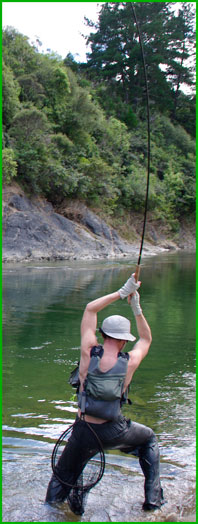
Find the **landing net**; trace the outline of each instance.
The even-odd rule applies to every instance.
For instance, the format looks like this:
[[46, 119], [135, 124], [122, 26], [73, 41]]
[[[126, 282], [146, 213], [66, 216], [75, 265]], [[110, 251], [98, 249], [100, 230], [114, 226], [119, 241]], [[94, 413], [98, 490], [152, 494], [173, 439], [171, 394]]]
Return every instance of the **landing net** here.
[[65, 431], [62, 434], [56, 443], [52, 453], [51, 461], [53, 473], [57, 479], [65, 489], [68, 503], [72, 511], [79, 515], [83, 515], [86, 496], [90, 490], [99, 482], [103, 475], [105, 467], [105, 457], [102, 445], [97, 435], [91, 426], [83, 420], [80, 420], [72, 425]]

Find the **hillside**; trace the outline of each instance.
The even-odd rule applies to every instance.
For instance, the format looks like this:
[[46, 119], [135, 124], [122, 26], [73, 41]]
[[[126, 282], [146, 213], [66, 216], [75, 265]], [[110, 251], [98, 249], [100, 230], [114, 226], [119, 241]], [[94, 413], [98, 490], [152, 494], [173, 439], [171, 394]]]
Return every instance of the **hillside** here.
[[[83, 216], [93, 212], [96, 221], [102, 220], [110, 230], [114, 230], [130, 246], [140, 238], [145, 203], [148, 151], [145, 87], [135, 25], [129, 15], [128, 3], [113, 4], [107, 3], [102, 6], [96, 31], [87, 38], [92, 48], [86, 64], [78, 64], [71, 54], [64, 59], [51, 52], [44, 55], [22, 35], [13, 28], [3, 30], [3, 182], [6, 188], [18, 187], [18, 192], [30, 202], [36, 202], [37, 212], [42, 214], [45, 203], [54, 212], [75, 224], [75, 229], [84, 228], [83, 240], [90, 231]], [[143, 34], [145, 55], [148, 68], [148, 80], [150, 95], [150, 142], [151, 158], [148, 208], [147, 241], [160, 246], [169, 243], [185, 247], [193, 234], [195, 218], [195, 104], [193, 67], [186, 67], [188, 57], [193, 55], [194, 36], [192, 7], [188, 5], [176, 15], [171, 11], [171, 3], [137, 3], [136, 7]], [[5, 228], [24, 210], [18, 209], [14, 204], [5, 204]], [[185, 95], [181, 88], [183, 82], [191, 88], [191, 95]], [[34, 219], [40, 221], [39, 217], [34, 208]], [[161, 63], [166, 64], [166, 73], [161, 67]], [[91, 31], [92, 24], [87, 21]], [[161, 30], [166, 27], [166, 34]]]

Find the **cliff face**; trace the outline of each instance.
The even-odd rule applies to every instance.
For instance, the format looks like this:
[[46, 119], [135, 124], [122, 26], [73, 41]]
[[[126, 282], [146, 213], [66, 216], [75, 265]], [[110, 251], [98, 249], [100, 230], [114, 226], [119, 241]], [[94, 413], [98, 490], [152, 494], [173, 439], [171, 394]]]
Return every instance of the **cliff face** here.
[[[91, 259], [118, 258], [130, 256], [137, 257], [139, 250], [140, 239], [131, 244], [123, 240], [117, 233], [115, 229], [110, 227], [83, 204], [79, 204], [80, 208], [80, 223], [69, 219], [55, 211], [50, 203], [40, 198], [29, 199], [19, 187], [17, 184], [12, 186], [8, 186], [3, 189], [3, 262], [31, 261], [36, 260], [52, 260]], [[177, 249], [177, 245], [164, 243], [163, 246], [150, 244], [145, 242], [144, 247], [144, 251], [151, 255], [167, 249]]]

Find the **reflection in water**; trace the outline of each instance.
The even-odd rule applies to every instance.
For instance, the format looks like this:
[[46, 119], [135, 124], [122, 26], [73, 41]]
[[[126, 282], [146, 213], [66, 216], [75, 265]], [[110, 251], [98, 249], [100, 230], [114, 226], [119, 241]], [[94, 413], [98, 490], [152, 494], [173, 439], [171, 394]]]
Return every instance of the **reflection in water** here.
[[[87, 302], [100, 295], [119, 289], [131, 272], [130, 262], [86, 263], [82, 269], [77, 262], [70, 267], [64, 263], [46, 267], [7, 267], [4, 272], [4, 312], [5, 316], [3, 373], [4, 377], [4, 521], [73, 522], [80, 520], [106, 522], [166, 521], [169, 514], [174, 513], [176, 520], [194, 522], [195, 442], [195, 382], [194, 255], [176, 254], [148, 259], [144, 264], [141, 274], [143, 311], [152, 328], [153, 340], [150, 353], [134, 376], [130, 394], [133, 404], [125, 408], [125, 414], [134, 420], [152, 427], [158, 436], [161, 455], [161, 475], [167, 503], [157, 515], [142, 513], [143, 477], [136, 459], [113, 452], [107, 454], [107, 467], [102, 481], [89, 495], [85, 515], [78, 519], [65, 504], [50, 509], [43, 504], [47, 484], [51, 474], [50, 457], [55, 440], [74, 420], [77, 406], [74, 392], [68, 384], [68, 378], [79, 357], [80, 338], [79, 327], [83, 310]], [[109, 314], [119, 314], [122, 306], [122, 314], [130, 318], [130, 310], [125, 300], [100, 313], [99, 321]]]

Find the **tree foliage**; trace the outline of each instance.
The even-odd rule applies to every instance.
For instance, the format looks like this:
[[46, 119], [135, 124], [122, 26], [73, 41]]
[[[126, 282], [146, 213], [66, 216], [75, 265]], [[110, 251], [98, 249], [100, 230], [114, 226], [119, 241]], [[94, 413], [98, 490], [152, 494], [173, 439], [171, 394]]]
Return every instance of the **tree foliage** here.
[[20, 105], [19, 99], [20, 87], [17, 81], [14, 77], [13, 73], [9, 66], [6, 65], [3, 60], [2, 69], [2, 91], [3, 95], [2, 106], [2, 110], [3, 124], [8, 128], [11, 123], [14, 116]]
[[3, 181], [5, 184], [9, 184], [12, 182], [13, 178], [17, 176], [17, 163], [15, 159], [14, 151], [12, 149], [8, 148], [4, 148], [2, 154], [2, 169]]
[[[77, 198], [114, 216], [127, 210], [143, 211], [145, 198], [147, 159], [147, 123], [145, 117], [145, 97], [142, 67], [140, 63], [140, 52], [135, 25], [132, 19], [130, 5], [126, 3], [104, 4], [101, 9], [97, 31], [89, 36], [89, 40], [92, 44], [92, 50], [87, 64], [77, 64], [71, 54], [63, 60], [55, 54], [40, 54], [35, 46], [30, 45], [27, 38], [10, 27], [3, 32], [3, 124], [4, 128], [3, 153], [3, 166], [4, 180], [9, 184], [15, 176], [18, 182], [30, 192], [43, 195], [56, 205], [66, 197]], [[151, 178], [149, 200], [149, 207], [155, 218], [170, 223], [174, 228], [181, 216], [195, 211], [195, 145], [193, 137], [194, 115], [194, 97], [187, 97], [178, 86], [184, 79], [184, 68], [180, 77], [172, 73], [176, 54], [168, 54], [168, 35], [177, 36], [177, 56], [180, 51], [179, 43], [182, 39], [179, 30], [182, 17], [186, 29], [191, 12], [178, 15], [176, 28], [170, 15], [169, 3], [135, 3], [145, 44], [149, 75], [149, 86], [152, 90], [151, 119]], [[159, 66], [166, 54], [167, 72], [162, 71]], [[185, 57], [189, 50], [185, 40]], [[192, 33], [189, 25], [186, 38]], [[173, 93], [177, 94], [175, 103]]]
[[[86, 18], [86, 23], [90, 28], [94, 27], [95, 31], [86, 38], [91, 50], [87, 55], [88, 61], [81, 66], [98, 87], [98, 93], [103, 101], [104, 107], [108, 109], [108, 99], [110, 95], [115, 99], [119, 96], [121, 101], [131, 105], [134, 113], [139, 113], [146, 103], [144, 73], [142, 62], [141, 48], [138, 41], [139, 37], [138, 27], [140, 32], [144, 51], [150, 97], [153, 108], [180, 122], [180, 115], [178, 111], [178, 105], [181, 87], [184, 83], [193, 89], [195, 85], [194, 75], [195, 71], [195, 61], [189, 66], [187, 61], [195, 56], [195, 13], [190, 3], [184, 2], [176, 15], [172, 9], [172, 2], [149, 2], [135, 3], [135, 11], [138, 23], [137, 27], [130, 2], [111, 3], [107, 2], [101, 6], [98, 23], [94, 24]], [[107, 93], [104, 99], [104, 90], [101, 94], [101, 84], [106, 86]], [[189, 104], [190, 100], [187, 96], [183, 101]], [[124, 119], [119, 111], [119, 106], [117, 116]], [[185, 128], [184, 119], [181, 123]]]

